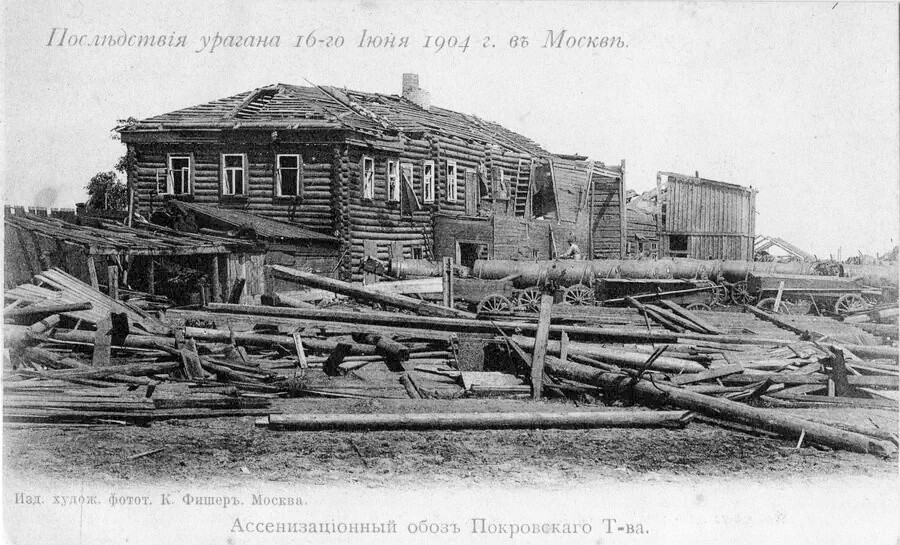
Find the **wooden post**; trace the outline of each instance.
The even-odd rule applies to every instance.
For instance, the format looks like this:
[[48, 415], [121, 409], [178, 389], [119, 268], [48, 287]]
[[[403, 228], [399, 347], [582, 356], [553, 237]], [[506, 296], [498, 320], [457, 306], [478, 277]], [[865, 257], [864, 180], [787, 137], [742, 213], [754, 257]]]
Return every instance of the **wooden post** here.
[[112, 338], [111, 340], [112, 320], [111, 315], [107, 315], [96, 324], [96, 330], [93, 336], [93, 346], [92, 365], [95, 367], [104, 367], [110, 365], [111, 348]]
[[452, 257], [444, 257], [442, 261], [442, 283], [443, 305], [449, 308], [453, 308], [454, 304], [454, 275], [453, 277], [454, 261]]
[[298, 361], [298, 367], [304, 370], [308, 368], [308, 365], [300, 333], [296, 332], [292, 334], [295, 347], [297, 357]]
[[93, 289], [99, 290], [99, 283], [95, 259], [93, 255], [88, 255], [87, 260], [87, 266], [90, 282]]
[[151, 295], [155, 295], [155, 262], [151, 256], [149, 263], [147, 275], [148, 285], [148, 291]]
[[211, 300], [214, 302], [221, 302], [221, 288], [219, 268], [219, 256], [213, 253], [211, 263], [211, 276], [212, 274], [211, 283]]
[[118, 286], [118, 269], [116, 265], [112, 265], [107, 268], [108, 275], [109, 295], [110, 298], [117, 300], [119, 299]]
[[566, 331], [562, 331], [560, 338], [560, 360], [567, 361], [568, 351], [569, 337]]
[[[377, 260], [377, 245], [375, 240], [364, 240], [363, 243], [364, 249], [363, 262], [367, 261], [369, 257]], [[378, 278], [375, 274], [364, 270], [363, 273], [363, 285], [368, 285], [377, 282]]]
[[779, 310], [783, 294], [785, 283], [783, 280], [779, 282], [779, 285], [775, 300], [773, 307], [773, 312], [777, 313]]
[[541, 303], [533, 353], [531, 370], [532, 396], [533, 400], [539, 400], [542, 394], [542, 390], [544, 369], [544, 364], [547, 348], [547, 342], [549, 334], [553, 297], [552, 295], [543, 295], [541, 299]]

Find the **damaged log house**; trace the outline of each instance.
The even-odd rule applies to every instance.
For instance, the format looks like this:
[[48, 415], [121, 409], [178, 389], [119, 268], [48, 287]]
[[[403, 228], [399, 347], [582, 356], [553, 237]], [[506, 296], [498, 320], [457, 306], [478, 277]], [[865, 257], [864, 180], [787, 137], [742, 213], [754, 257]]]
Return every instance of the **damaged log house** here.
[[[529, 139], [492, 122], [430, 105], [429, 93], [419, 87], [416, 74], [404, 74], [402, 96], [374, 94], [322, 86], [305, 87], [277, 84], [128, 124], [118, 129], [133, 161], [127, 176], [136, 211], [148, 217], [165, 210], [168, 200], [238, 210], [287, 222], [339, 240], [336, 268], [328, 274], [359, 281], [367, 256], [383, 262], [399, 258], [426, 259], [454, 257], [459, 264], [471, 266], [477, 258], [518, 259], [553, 259], [572, 235], [592, 258], [621, 258], [625, 253], [624, 165], [608, 166], [581, 156], [551, 154]], [[303, 268], [309, 265], [297, 258], [291, 266]]]

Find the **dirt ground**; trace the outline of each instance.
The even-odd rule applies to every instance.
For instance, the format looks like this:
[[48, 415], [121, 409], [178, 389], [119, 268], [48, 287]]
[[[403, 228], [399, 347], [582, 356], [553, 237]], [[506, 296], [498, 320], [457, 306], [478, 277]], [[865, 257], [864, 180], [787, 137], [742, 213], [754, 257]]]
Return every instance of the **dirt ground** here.
[[[4, 476], [14, 479], [90, 480], [126, 483], [207, 483], [238, 484], [248, 480], [308, 484], [357, 484], [371, 487], [437, 483], [493, 483], [544, 486], [573, 481], [690, 480], [695, 478], [728, 477], [757, 480], [833, 476], [889, 477], [897, 474], [897, 459], [807, 447], [796, 449], [792, 442], [754, 436], [694, 421], [682, 430], [641, 429], [381, 432], [277, 432], [255, 426], [255, 417], [158, 421], [147, 427], [117, 426], [4, 425]], [[575, 406], [570, 402], [535, 402], [503, 399], [415, 400], [353, 400], [295, 399], [277, 401], [273, 408], [284, 413], [349, 412], [427, 412], [621, 410], [599, 406]], [[793, 415], [896, 431], [898, 415], [888, 410], [833, 409], [791, 409]], [[128, 457], [163, 447], [161, 451], [133, 460]]]

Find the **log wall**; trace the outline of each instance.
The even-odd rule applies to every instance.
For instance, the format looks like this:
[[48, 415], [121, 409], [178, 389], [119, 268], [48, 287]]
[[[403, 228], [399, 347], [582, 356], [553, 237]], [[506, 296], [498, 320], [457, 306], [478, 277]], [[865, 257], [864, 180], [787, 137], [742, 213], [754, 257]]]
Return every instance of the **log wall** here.
[[[148, 215], [154, 210], [162, 208], [165, 197], [157, 194], [157, 182], [164, 191], [166, 180], [167, 158], [169, 154], [188, 154], [192, 156], [193, 180], [192, 195], [185, 197], [196, 202], [240, 209], [282, 221], [288, 221], [325, 234], [332, 234], [335, 221], [332, 205], [333, 163], [331, 147], [319, 145], [278, 143], [267, 145], [252, 143], [143, 143], [133, 144], [136, 156], [136, 185], [137, 211]], [[276, 154], [299, 154], [302, 158], [303, 193], [300, 198], [275, 196], [275, 158]], [[221, 196], [221, 153], [247, 153], [247, 196]]]

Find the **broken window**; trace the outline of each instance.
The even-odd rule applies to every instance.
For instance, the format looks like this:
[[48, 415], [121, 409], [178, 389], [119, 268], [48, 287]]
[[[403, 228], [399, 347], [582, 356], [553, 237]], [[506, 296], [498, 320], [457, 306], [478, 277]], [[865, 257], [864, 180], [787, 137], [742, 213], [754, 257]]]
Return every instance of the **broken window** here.
[[387, 161], [387, 175], [388, 179], [387, 190], [387, 200], [390, 202], [400, 202], [400, 182], [399, 163], [396, 161]]
[[422, 191], [423, 203], [434, 203], [434, 161], [428, 160], [423, 163], [423, 174]]
[[227, 196], [246, 195], [246, 156], [243, 154], [222, 154], [222, 161], [223, 174], [222, 187], [222, 193]]
[[173, 155], [168, 157], [168, 167], [166, 175], [166, 187], [164, 193], [178, 195], [190, 194], [191, 190], [191, 160], [190, 156], [175, 156]]
[[373, 158], [364, 156], [362, 160], [362, 170], [361, 174], [362, 178], [362, 198], [367, 199], [374, 199], [375, 190], [375, 164]]
[[672, 256], [679, 257], [686, 257], [688, 253], [688, 239], [687, 235], [670, 235], [669, 240], [669, 251]]
[[447, 182], [446, 186], [447, 190], [447, 202], [457, 202], [457, 193], [458, 171], [456, 161], [448, 160], [447, 163]]
[[276, 195], [285, 197], [298, 196], [302, 194], [301, 162], [299, 155], [282, 155], [280, 154], [276, 156]]

